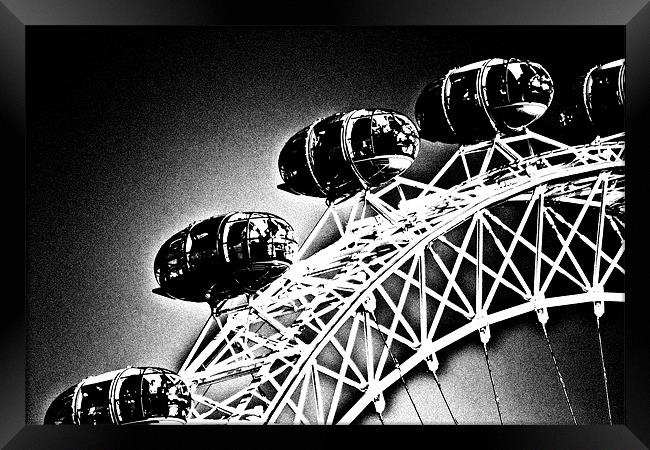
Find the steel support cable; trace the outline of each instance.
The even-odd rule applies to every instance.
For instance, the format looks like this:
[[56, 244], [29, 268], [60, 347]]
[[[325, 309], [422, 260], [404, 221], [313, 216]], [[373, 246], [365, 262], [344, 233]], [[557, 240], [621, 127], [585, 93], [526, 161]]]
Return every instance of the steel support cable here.
[[449, 404], [445, 396], [438, 378], [435, 372], [432, 372], [433, 376], [445, 404], [453, 421], [455, 425], [458, 425], [458, 422], [452, 412]]
[[404, 379], [399, 363], [391, 351], [382, 332], [379, 327], [379, 324], [373, 311], [369, 311], [373, 319], [377, 326], [377, 329], [388, 352], [392, 360], [394, 365], [398, 372], [402, 383], [408, 396], [410, 401], [413, 406], [417, 416], [421, 424], [424, 425], [416, 405], [411, 395], [407, 385]]
[[605, 392], [606, 395], [607, 407], [609, 424], [612, 425], [612, 421], [611, 408], [608, 387], [608, 382], [604, 358], [602, 342], [600, 328], [600, 319], [597, 315], [596, 319], [597, 325], [597, 331], [601, 361], [601, 365], [603, 376]]
[[493, 377], [490, 363], [487, 348], [487, 344], [484, 342], [483, 344], [485, 359], [487, 365], [488, 371], [489, 376], [493, 392], [499, 418], [500, 424], [503, 425], [502, 414], [501, 414], [499, 398], [497, 394]]
[[566, 402], [568, 406], [572, 419], [575, 425], [577, 425], [577, 421], [569, 398], [566, 386], [558, 366], [556, 358], [544, 323], [541, 323], [546, 340], [553, 361], [557, 376], [562, 388]]

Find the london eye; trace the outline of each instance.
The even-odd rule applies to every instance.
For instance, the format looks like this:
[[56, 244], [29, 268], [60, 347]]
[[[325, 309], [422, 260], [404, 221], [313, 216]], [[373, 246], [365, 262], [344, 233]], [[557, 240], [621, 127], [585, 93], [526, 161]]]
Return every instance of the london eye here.
[[[150, 423], [255, 424], [468, 423], [449, 382], [451, 374], [443, 373], [451, 351], [472, 341], [480, 350], [484, 382], [489, 384], [489, 410], [494, 424], [518, 423], [516, 414], [504, 401], [509, 386], [499, 375], [493, 335], [520, 318], [533, 318], [544, 360], [565, 414], [559, 423], [584, 423], [565, 370], [569, 355], [560, 351], [550, 325], [576, 306], [591, 321], [598, 368], [591, 380], [598, 388], [603, 422], [613, 424], [609, 354], [604, 350], [601, 324], [624, 303], [625, 199], [625, 139], [623, 125], [625, 61], [604, 61], [572, 76], [577, 86], [569, 114], [581, 114], [590, 127], [579, 143], [566, 143], [561, 136], [534, 127], [559, 99], [553, 75], [543, 64], [523, 58], [497, 56], [446, 69], [415, 93], [412, 111], [398, 111], [378, 105], [360, 105], [325, 116], [305, 117], [304, 122], [276, 152], [280, 183], [277, 187], [291, 199], [310, 199], [322, 206], [321, 218], [299, 244], [293, 226], [269, 207], [264, 211], [218, 209], [161, 240], [150, 266], [158, 286], [152, 290], [161, 301], [204, 303], [210, 312], [178, 368], [129, 367], [80, 380], [51, 401], [44, 423], [111, 424]], [[410, 170], [422, 156], [422, 141], [454, 146], [434, 170]], [[415, 391], [425, 384], [433, 399], [427, 403]]]

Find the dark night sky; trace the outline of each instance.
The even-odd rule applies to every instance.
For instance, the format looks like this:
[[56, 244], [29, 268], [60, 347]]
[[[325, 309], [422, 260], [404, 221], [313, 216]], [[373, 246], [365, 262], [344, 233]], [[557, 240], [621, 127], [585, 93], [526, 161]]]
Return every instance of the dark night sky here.
[[[553, 77], [558, 93], [593, 65], [624, 57], [624, 28], [448, 28], [143, 28], [29, 27], [27, 37], [28, 154], [27, 159], [27, 309], [28, 331], [27, 404], [28, 423], [41, 423], [47, 405], [60, 392], [85, 377], [130, 365], [152, 365], [177, 369], [209, 312], [208, 307], [154, 296], [153, 257], [165, 239], [194, 220], [235, 210], [258, 210], [276, 213], [294, 225], [298, 239], [303, 240], [326, 206], [322, 200], [294, 196], [275, 188], [281, 181], [277, 168], [277, 156], [286, 139], [319, 117], [356, 108], [383, 107], [412, 116], [415, 99], [424, 86], [453, 67], [492, 57], [519, 57], [542, 63]], [[556, 385], [544, 344], [539, 338], [534, 317], [513, 322], [508, 332], [493, 329], [497, 380], [519, 386], [502, 392], [505, 420], [551, 422], [568, 420], [559, 390], [546, 392], [536, 386]], [[441, 378], [464, 422], [496, 421], [478, 338], [461, 351], [449, 352], [441, 367]], [[568, 309], [568, 317], [550, 324], [560, 354], [574, 354], [577, 362], [566, 370], [569, 388], [586, 399], [579, 406], [586, 420], [603, 421], [604, 409], [587, 413], [592, 399], [601, 402], [600, 386], [582, 373], [586, 364], [593, 365], [597, 349], [589, 307]], [[606, 353], [622, 353], [621, 318], [612, 305], [612, 320], [605, 324]], [[444, 148], [424, 141], [414, 170], [425, 170], [441, 163]], [[396, 390], [386, 416], [413, 418], [410, 404]], [[436, 395], [430, 381], [415, 373], [410, 379], [421, 402]], [[612, 395], [617, 397], [615, 414], [622, 420], [622, 373], [612, 371]], [[432, 420], [446, 421], [445, 411], [439, 408], [428, 416]]]

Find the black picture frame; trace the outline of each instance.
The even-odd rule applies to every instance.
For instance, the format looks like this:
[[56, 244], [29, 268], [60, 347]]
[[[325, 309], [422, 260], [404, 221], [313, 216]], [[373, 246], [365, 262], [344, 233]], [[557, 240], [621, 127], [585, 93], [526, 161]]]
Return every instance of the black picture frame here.
[[[344, 439], [381, 443], [387, 438], [405, 437], [410, 442], [451, 442], [457, 447], [480, 445], [487, 448], [641, 449], [650, 444], [650, 430], [647, 424], [650, 413], [648, 350], [650, 346], [646, 323], [648, 308], [643, 293], [643, 265], [633, 263], [644, 256], [644, 208], [643, 159], [647, 153], [642, 142], [648, 115], [648, 81], [650, 74], [650, 7], [645, 0], [544, 1], [498, 0], [484, 3], [473, 0], [419, 1], [330, 2], [309, 6], [293, 2], [250, 5], [246, 3], [200, 0], [182, 2], [143, 0], [77, 0], [66, 2], [39, 0], [3, 0], [0, 10], [1, 96], [0, 115], [8, 142], [4, 153], [25, 164], [25, 27], [45, 25], [299, 25], [620, 25], [626, 28], [626, 140], [632, 151], [627, 152], [626, 175], [632, 187], [627, 198], [626, 238], [635, 244], [627, 252], [626, 294], [634, 301], [625, 301], [625, 426], [509, 426], [431, 427], [336, 428], [322, 433], [322, 428], [272, 427], [264, 430], [248, 427], [163, 427], [154, 428], [77, 427], [49, 427], [25, 424], [25, 337], [27, 333], [22, 295], [30, 295], [24, 290], [5, 291], [0, 366], [2, 373], [0, 442], [10, 449], [65, 448], [166, 448], [191, 445], [196, 442], [213, 442], [219, 445], [251, 445], [284, 444], [289, 438], [298, 445], [316, 434], [324, 445], [340, 445]], [[3, 176], [7, 212], [5, 216], [11, 235], [25, 234], [18, 215], [27, 216], [30, 207], [16, 195], [16, 186], [24, 185], [23, 173], [8, 158], [5, 167], [14, 177]], [[29, 272], [16, 262], [26, 248], [16, 238], [8, 240], [12, 273], [6, 274], [8, 280], [27, 279]]]

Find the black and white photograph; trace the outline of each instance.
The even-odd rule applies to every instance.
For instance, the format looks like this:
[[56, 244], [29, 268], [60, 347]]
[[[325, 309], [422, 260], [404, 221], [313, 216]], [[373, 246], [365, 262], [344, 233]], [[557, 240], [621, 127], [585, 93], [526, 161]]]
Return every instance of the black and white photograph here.
[[28, 66], [30, 170], [27, 177], [40, 193], [30, 201], [33, 218], [28, 237], [33, 246], [30, 313], [29, 403], [34, 419], [52, 423], [123, 423], [149, 421], [299, 423], [620, 423], [625, 182], [623, 129], [625, 68], [623, 31], [616, 28], [487, 29], [473, 28], [256, 28], [36, 30], [27, 40], [40, 55]]
[[626, 215], [626, 27], [617, 25], [337, 25], [258, 25], [202, 26], [34, 26], [25, 30], [25, 424], [61, 430], [99, 425], [330, 425], [395, 426], [544, 425], [618, 427], [628, 424], [627, 302], [640, 300], [627, 292]]

